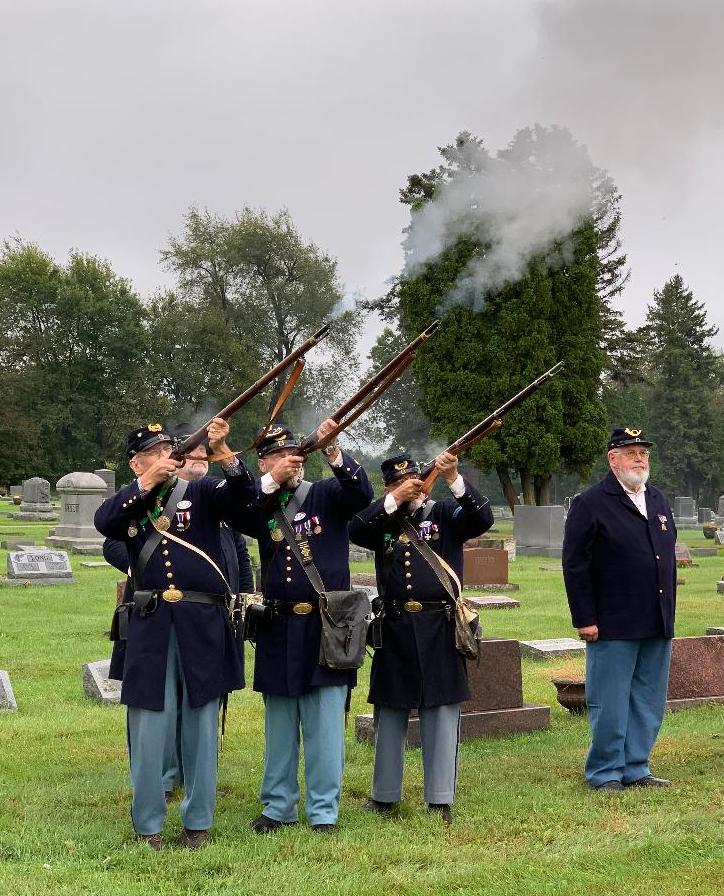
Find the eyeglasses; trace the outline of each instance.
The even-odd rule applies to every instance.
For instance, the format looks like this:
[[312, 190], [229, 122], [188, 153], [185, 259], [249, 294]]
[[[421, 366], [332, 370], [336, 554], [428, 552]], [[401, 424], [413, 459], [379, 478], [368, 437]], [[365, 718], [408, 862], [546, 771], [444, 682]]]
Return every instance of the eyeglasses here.
[[618, 453], [630, 460], [641, 458], [645, 459], [649, 457], [650, 453], [648, 449], [641, 449], [637, 450], [618, 450]]
[[160, 457], [163, 455], [170, 455], [173, 449], [170, 443], [161, 443], [141, 452], [140, 453], [148, 457]]

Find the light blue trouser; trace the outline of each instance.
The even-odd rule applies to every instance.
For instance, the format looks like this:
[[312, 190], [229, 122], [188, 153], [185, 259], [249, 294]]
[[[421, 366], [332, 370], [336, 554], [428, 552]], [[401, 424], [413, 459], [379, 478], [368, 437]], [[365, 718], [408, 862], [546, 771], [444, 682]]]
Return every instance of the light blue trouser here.
[[[424, 799], [427, 804], [451, 804], [454, 800], [458, 767], [460, 710], [460, 704], [446, 704], [437, 707], [419, 707], [420, 730], [423, 766]], [[400, 802], [403, 792], [403, 772], [405, 745], [410, 710], [374, 705], [375, 757], [371, 797], [380, 802]]]
[[347, 685], [314, 687], [311, 692], [297, 698], [265, 694], [265, 747], [264, 770], [260, 792], [264, 816], [287, 824], [297, 821], [300, 792], [298, 773], [300, 746], [300, 725], [303, 739], [306, 794], [305, 807], [308, 824], [335, 824], [338, 816], [344, 758], [344, 710], [347, 694]]
[[164, 789], [167, 794], [172, 792], [175, 788], [183, 785], [183, 765], [181, 753], [181, 714], [180, 710], [181, 698], [178, 694], [179, 709], [175, 721], [171, 717], [164, 747], [163, 770], [163, 779]]
[[648, 762], [665, 713], [672, 640], [663, 638], [629, 640], [602, 640], [586, 643], [586, 695], [592, 740], [585, 766], [585, 777], [594, 788], [612, 780], [630, 783], [650, 775]]
[[[181, 717], [181, 749], [185, 781], [185, 794], [179, 809], [183, 825], [190, 830], [208, 830], [212, 824], [216, 792], [219, 701], [217, 697], [195, 710], [189, 706], [175, 633], [173, 626], [170, 633], [166, 672], [164, 710], [158, 711], [128, 707], [128, 741], [133, 795], [131, 812], [134, 829], [140, 834], [153, 834], [161, 831], [167, 809], [164, 788], [164, 752], [170, 732], [174, 730], [178, 713]], [[183, 693], [180, 705], [178, 699], [179, 689]]]

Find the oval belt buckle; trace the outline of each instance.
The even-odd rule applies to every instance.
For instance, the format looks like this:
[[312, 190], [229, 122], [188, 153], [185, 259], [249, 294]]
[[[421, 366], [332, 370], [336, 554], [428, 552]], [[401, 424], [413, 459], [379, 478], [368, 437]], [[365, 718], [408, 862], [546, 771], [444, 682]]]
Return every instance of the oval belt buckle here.
[[410, 613], [416, 613], [422, 611], [423, 608], [421, 603], [417, 601], [413, 600], [408, 600], [404, 605], [405, 610]]
[[181, 601], [183, 597], [183, 592], [174, 587], [171, 587], [162, 592], [162, 598], [168, 602], [173, 603]]
[[309, 603], [305, 602], [301, 602], [293, 605], [292, 609], [294, 614], [299, 615], [306, 615], [312, 612], [313, 606]]

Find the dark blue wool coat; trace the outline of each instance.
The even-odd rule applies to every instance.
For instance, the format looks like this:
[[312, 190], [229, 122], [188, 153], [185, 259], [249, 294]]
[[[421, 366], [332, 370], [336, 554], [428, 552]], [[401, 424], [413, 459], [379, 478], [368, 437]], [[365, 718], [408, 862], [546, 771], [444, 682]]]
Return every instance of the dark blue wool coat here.
[[[465, 662], [455, 647], [453, 615], [442, 611], [410, 613], [404, 610], [396, 612], [387, 605], [382, 628], [382, 648], [375, 650], [372, 666], [369, 702], [397, 708], [427, 707], [462, 702], [470, 697]], [[389, 573], [386, 578], [385, 598], [403, 604], [408, 600], [423, 602], [449, 599], [434, 571], [414, 548], [398, 540], [401, 533], [398, 514], [388, 515], [384, 508], [384, 499], [380, 499], [356, 516], [349, 529], [352, 542], [374, 551], [379, 586], [387, 546], [392, 546], [392, 556], [388, 559]], [[448, 564], [462, 581], [464, 542], [487, 531], [493, 522], [489, 501], [466, 482], [466, 492], [458, 499], [449, 497], [435, 503], [425, 521], [436, 527], [438, 538], [426, 541]], [[424, 507], [410, 518], [413, 525], [418, 524]], [[428, 526], [418, 530], [429, 534]]]
[[[261, 555], [275, 551], [264, 580], [264, 596], [267, 601], [310, 602], [316, 610], [308, 615], [280, 614], [257, 627], [254, 684], [254, 689], [266, 694], [295, 697], [309, 693], [313, 687], [325, 685], [346, 685], [354, 687], [357, 672], [328, 670], [319, 665], [321, 622], [318, 610], [318, 598], [301, 565], [294, 557], [286, 541], [272, 543], [267, 523], [277, 505], [273, 504], [250, 514], [242, 531], [258, 539]], [[298, 512], [305, 517], [297, 523], [302, 526], [316, 516], [322, 531], [318, 535], [310, 534], [308, 539], [315, 564], [327, 590], [348, 590], [350, 586], [348, 525], [350, 519], [372, 499], [373, 492], [365, 471], [353, 458], [344, 453], [341, 467], [331, 467], [334, 477], [314, 482]]]
[[[243, 686], [243, 671], [238, 648], [224, 606], [180, 602], [172, 604], [158, 599], [156, 610], [142, 617], [135, 610], [131, 616], [123, 666], [122, 704], [153, 710], [163, 710], [166, 661], [171, 624], [175, 627], [190, 706], [195, 708]], [[225, 565], [221, 542], [221, 520], [238, 529], [243, 515], [256, 500], [254, 480], [243, 465], [241, 474], [224, 480], [204, 479], [189, 483], [184, 498], [190, 502], [188, 528], [179, 532], [173, 520], [170, 533], [203, 549], [223, 571]], [[164, 537], [147, 564], [141, 585], [143, 590], [164, 590], [172, 580], [176, 588], [223, 594], [226, 588], [220, 577], [204, 559], [182, 546]], [[95, 527], [106, 537], [124, 542], [131, 560], [136, 561], [145, 542], [154, 529], [147, 523], [142, 527], [139, 521], [154, 504], [154, 492], [144, 498], [140, 496], [137, 482], [133, 482], [102, 503], [95, 516]], [[128, 531], [132, 524], [139, 532], [130, 537]]]
[[563, 549], [563, 571], [573, 625], [577, 628], [597, 624], [601, 640], [636, 639], [656, 637], [673, 638], [676, 594], [675, 525], [669, 504], [660, 491], [651, 485], [646, 486], [647, 519], [640, 513], [613, 474], [609, 473], [604, 479], [575, 498], [567, 517]]

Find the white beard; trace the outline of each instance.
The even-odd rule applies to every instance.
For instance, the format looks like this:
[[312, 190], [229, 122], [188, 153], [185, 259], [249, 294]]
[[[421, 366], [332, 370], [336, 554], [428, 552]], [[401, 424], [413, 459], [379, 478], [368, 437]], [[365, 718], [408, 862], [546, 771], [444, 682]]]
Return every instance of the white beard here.
[[301, 483], [304, 477], [304, 467], [302, 467], [299, 473], [285, 482], [285, 487], [292, 489], [296, 489]]
[[631, 471], [627, 473], [619, 472], [618, 477], [619, 479], [625, 487], [632, 491], [638, 491], [641, 487], [645, 485], [649, 478], [649, 470], [647, 469], [642, 471]]

